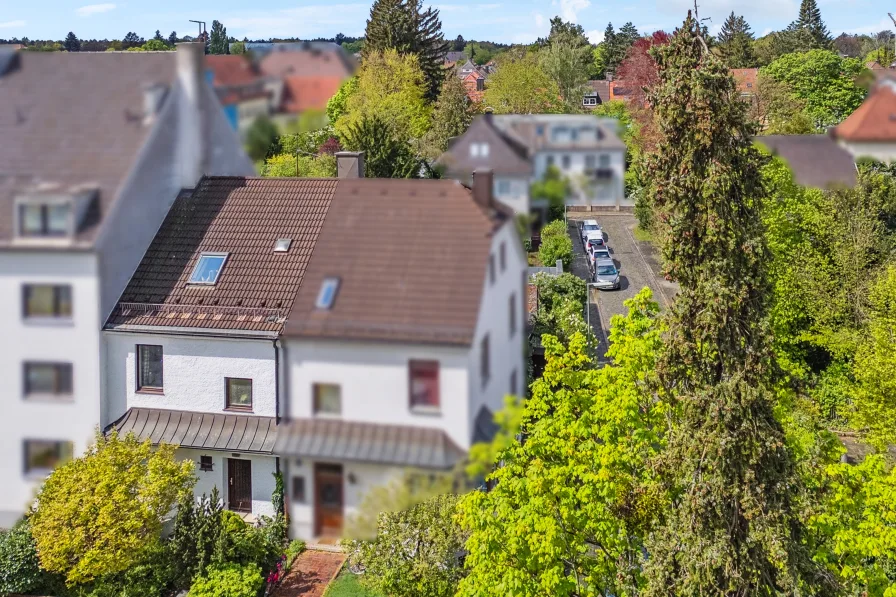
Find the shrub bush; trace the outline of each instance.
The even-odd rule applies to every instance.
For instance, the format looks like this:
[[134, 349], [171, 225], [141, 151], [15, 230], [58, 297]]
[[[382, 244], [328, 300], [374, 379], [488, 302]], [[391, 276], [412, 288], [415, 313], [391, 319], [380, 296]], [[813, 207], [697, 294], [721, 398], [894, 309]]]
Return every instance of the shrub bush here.
[[203, 576], [197, 577], [191, 586], [189, 592], [189, 597], [256, 597], [261, 591], [264, 585], [261, 569], [257, 564], [242, 565], [232, 563], [211, 565]]
[[379, 518], [377, 537], [371, 541], [354, 541], [349, 544], [349, 551], [360, 547], [362, 560], [366, 568], [362, 583], [369, 588], [393, 597], [446, 597], [455, 595], [459, 581], [464, 575], [462, 556], [466, 536], [455, 520], [455, 510], [458, 498], [454, 494], [435, 497], [401, 512], [383, 512]]
[[566, 233], [562, 236], [551, 235], [545, 238], [543, 233], [541, 244], [539, 248], [539, 258], [544, 266], [551, 267], [555, 265], [558, 260], [562, 261], [565, 270], [567, 271], [572, 261], [573, 253], [573, 246], [572, 241]]
[[289, 569], [296, 558], [306, 550], [306, 543], [301, 540], [292, 540], [287, 547], [286, 552], [286, 557], [285, 570], [289, 570]]
[[18, 522], [10, 531], [0, 532], [0, 595], [5, 595], [13, 593], [30, 594], [49, 589], [53, 584], [60, 585], [62, 580], [41, 569], [29, 521], [25, 519]]

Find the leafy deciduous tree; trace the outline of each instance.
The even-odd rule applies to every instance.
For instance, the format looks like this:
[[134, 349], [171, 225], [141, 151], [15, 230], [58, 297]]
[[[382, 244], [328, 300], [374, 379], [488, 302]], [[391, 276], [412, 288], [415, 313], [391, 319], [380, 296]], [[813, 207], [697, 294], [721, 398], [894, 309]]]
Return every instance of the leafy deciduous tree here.
[[467, 129], [472, 121], [474, 114], [474, 108], [459, 77], [446, 77], [438, 99], [433, 109], [432, 124], [423, 141], [424, 154], [431, 159], [436, 159], [446, 151], [450, 139], [462, 135]]
[[592, 56], [592, 51], [589, 45], [581, 45], [569, 40], [567, 36], [558, 35], [558, 40], [551, 43], [540, 51], [540, 62], [545, 73], [553, 80], [566, 107], [566, 112], [581, 112], [582, 98], [588, 86], [589, 67]]
[[496, 72], [487, 80], [483, 103], [498, 114], [532, 114], [556, 112], [560, 106], [559, 90], [556, 84], [544, 70], [536, 53], [521, 51], [513, 51], [503, 55]]
[[372, 178], [416, 178], [419, 174], [421, 165], [406, 141], [397, 136], [390, 124], [377, 115], [362, 117], [360, 121], [348, 125], [341, 137], [342, 144], [349, 151], [365, 151], [365, 176]]

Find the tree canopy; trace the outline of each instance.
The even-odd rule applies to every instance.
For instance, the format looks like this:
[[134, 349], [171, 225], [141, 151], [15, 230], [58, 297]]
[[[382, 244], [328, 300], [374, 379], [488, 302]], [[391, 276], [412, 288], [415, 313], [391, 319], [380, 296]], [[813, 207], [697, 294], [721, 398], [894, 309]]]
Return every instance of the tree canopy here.
[[517, 50], [502, 55], [499, 67], [486, 82], [483, 104], [498, 114], [532, 114], [557, 112], [559, 105], [559, 89], [556, 83], [545, 71], [536, 53]]
[[793, 39], [793, 43], [798, 50], [824, 49], [830, 49], [832, 45], [832, 39], [828, 30], [822, 19], [816, 0], [802, 0], [797, 19], [789, 25], [787, 32]]
[[728, 67], [737, 69], [754, 67], [756, 61], [753, 50], [754, 37], [750, 26], [743, 16], [738, 16], [732, 11], [723, 24], [717, 40], [719, 49], [723, 60]]
[[221, 55], [229, 53], [227, 32], [222, 23], [217, 20], [213, 20], [209, 38], [208, 51], [211, 54]]

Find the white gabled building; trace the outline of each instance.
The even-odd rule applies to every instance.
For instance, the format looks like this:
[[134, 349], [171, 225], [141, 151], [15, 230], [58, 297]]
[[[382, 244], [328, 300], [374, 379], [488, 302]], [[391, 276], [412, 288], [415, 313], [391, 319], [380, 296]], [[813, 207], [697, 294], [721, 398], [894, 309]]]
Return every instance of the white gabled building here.
[[253, 171], [204, 76], [202, 44], [180, 44], [176, 53], [0, 53], [0, 310], [0, 335], [5, 343], [0, 369], [8, 389], [0, 399], [3, 415], [0, 449], [5, 456], [0, 463], [0, 527], [12, 524], [27, 509], [39, 484], [57, 463], [82, 451], [108, 417], [102, 382], [102, 327], [173, 201], [183, 188], [193, 188], [203, 174], [248, 174]]
[[620, 207], [627, 204], [624, 185], [626, 147], [617, 134], [618, 123], [614, 120], [585, 114], [573, 115], [494, 115], [487, 113], [475, 119], [466, 132], [452, 141], [448, 151], [437, 160], [450, 177], [467, 182], [475, 169], [488, 168], [494, 172], [494, 192], [497, 199], [518, 213], [532, 213], [543, 216], [547, 206], [530, 200], [530, 184], [543, 178], [549, 167], [553, 166], [571, 182], [573, 191], [566, 201], [568, 206], [588, 207]]
[[[477, 174], [473, 192], [454, 181], [388, 180], [356, 178], [321, 180], [206, 177], [191, 195], [179, 197], [105, 327], [106, 393], [115, 397], [116, 428], [146, 438], [180, 444], [182, 457], [196, 460], [200, 494], [218, 485], [227, 508], [255, 515], [272, 514], [273, 472], [284, 473], [292, 535], [307, 539], [336, 535], [366, 492], [408, 468], [449, 470], [461, 459], [508, 393], [521, 393], [525, 381], [523, 288], [526, 260], [512, 219], [505, 209], [492, 204], [490, 173]], [[341, 173], [364, 171], [357, 154], [339, 154]]]

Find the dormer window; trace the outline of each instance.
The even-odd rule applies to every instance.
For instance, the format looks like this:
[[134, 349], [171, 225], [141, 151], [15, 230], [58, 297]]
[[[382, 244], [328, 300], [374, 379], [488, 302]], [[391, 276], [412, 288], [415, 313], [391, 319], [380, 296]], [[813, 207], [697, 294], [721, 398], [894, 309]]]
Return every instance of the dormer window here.
[[218, 280], [222, 268], [228, 257], [228, 253], [202, 253], [193, 271], [189, 281], [192, 284], [214, 285]]
[[57, 203], [35, 203], [27, 202], [18, 204], [19, 212], [19, 235], [25, 237], [60, 237], [69, 236], [71, 229], [71, 204], [67, 202]]

